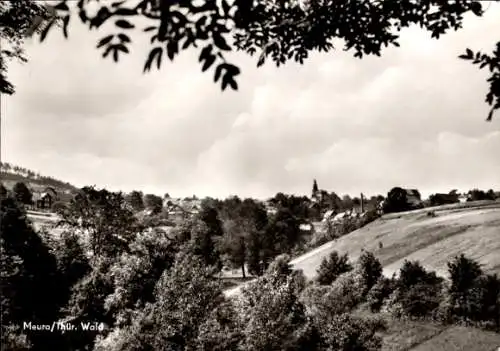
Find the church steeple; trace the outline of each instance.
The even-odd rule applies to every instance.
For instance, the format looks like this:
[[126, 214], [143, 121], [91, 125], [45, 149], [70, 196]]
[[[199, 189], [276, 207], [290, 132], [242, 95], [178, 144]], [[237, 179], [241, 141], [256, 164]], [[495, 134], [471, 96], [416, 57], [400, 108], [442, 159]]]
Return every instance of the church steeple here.
[[316, 179], [314, 179], [313, 182], [312, 194], [311, 197], [313, 198], [317, 198], [319, 194], [319, 189]]

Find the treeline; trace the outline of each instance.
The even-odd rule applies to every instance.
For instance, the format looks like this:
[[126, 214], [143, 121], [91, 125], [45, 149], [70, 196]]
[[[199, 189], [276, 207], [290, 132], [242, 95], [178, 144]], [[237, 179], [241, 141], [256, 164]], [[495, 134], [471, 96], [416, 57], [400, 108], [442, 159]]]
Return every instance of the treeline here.
[[37, 183], [45, 186], [49, 186], [57, 188], [64, 189], [75, 190], [76, 188], [71, 184], [67, 182], [62, 181], [49, 176], [44, 176], [39, 173], [26, 168], [15, 165], [5, 162], [0, 162], [0, 171], [2, 174], [2, 179], [11, 177], [17, 175], [24, 178], [19, 179], [15, 177], [13, 180], [20, 181], [33, 181]]
[[[122, 194], [85, 186], [68, 207], [60, 210], [62, 234], [58, 239], [35, 231], [14, 198], [1, 196], [2, 261], [2, 347], [7, 350], [167, 350], [380, 350], [382, 343], [380, 333], [384, 328], [383, 320], [357, 316], [351, 312], [365, 305], [373, 311], [385, 310], [395, 317], [429, 318], [444, 323], [464, 322], [498, 330], [500, 284], [496, 276], [483, 274], [478, 264], [462, 256], [449, 263], [449, 280], [444, 280], [415, 262], [405, 262], [398, 277], [383, 278], [381, 263], [367, 251], [354, 263], [335, 253], [321, 264], [316, 282], [308, 283], [302, 273], [289, 269], [289, 256], [283, 255], [300, 235], [286, 228], [295, 228], [303, 208], [287, 197], [276, 215], [266, 219], [263, 205], [247, 199], [205, 200], [199, 214], [171, 231], [147, 228], [131, 213]], [[232, 258], [241, 257], [260, 277], [243, 289], [238, 299], [225, 298], [218, 276], [224, 256], [231, 252]], [[51, 325], [55, 321], [74, 326], [96, 322], [99, 327], [89, 331], [79, 329], [63, 332], [58, 328], [52, 331], [23, 328], [24, 321], [36, 325]]]

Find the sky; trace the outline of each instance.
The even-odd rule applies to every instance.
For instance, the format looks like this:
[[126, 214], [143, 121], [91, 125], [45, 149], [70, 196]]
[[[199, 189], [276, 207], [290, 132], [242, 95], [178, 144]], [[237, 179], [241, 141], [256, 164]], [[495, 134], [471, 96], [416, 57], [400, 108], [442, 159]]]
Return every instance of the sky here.
[[292, 62], [278, 68], [270, 62], [263, 67], [256, 68], [256, 58], [233, 54], [227, 57], [241, 68], [238, 92], [221, 90], [213, 81], [213, 72], [202, 73], [195, 51], [184, 52], [172, 62], [165, 61], [160, 71], [141, 73], [149, 47], [139, 33], [130, 55], [122, 58], [118, 64], [102, 58], [95, 43], [111, 29], [90, 32], [77, 22], [70, 24], [70, 37], [67, 41], [59, 31], [52, 31], [44, 43], [26, 42], [28, 64], [10, 64], [9, 77], [17, 87], [16, 95], [2, 98], [2, 160], [81, 186], [94, 185], [116, 191], [142, 190], [147, 193], [180, 197], [191, 195], [221, 197], [229, 196], [268, 198], [279, 192], [302, 195], [310, 195], [313, 179], [317, 179], [320, 188], [340, 194], [385, 194], [394, 186], [419, 189], [423, 195], [457, 189], [464, 191], [475, 188], [500, 190], [500, 112], [490, 123], [484, 122], [490, 108], [485, 102], [487, 72], [456, 58], [468, 48], [491, 52], [499, 38], [500, 4], [491, 4], [483, 18], [467, 17], [463, 29], [436, 40], [418, 28], [403, 29], [400, 41], [401, 47], [384, 49], [382, 57], [353, 58], [353, 53], [338, 50], [325, 54], [315, 54], [302, 66]]

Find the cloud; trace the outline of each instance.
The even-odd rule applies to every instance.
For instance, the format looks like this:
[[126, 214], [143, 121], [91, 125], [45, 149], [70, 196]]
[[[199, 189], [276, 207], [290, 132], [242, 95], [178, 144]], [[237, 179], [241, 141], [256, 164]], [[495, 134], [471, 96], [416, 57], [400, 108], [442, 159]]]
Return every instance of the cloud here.
[[492, 5], [483, 19], [468, 18], [463, 30], [448, 34], [438, 41], [416, 28], [403, 31], [400, 48], [387, 48], [382, 58], [370, 57], [359, 60], [340, 50], [326, 54], [314, 54], [304, 66], [292, 63], [278, 69], [271, 63], [257, 70], [254, 59], [237, 54], [230, 56], [242, 69], [238, 92], [221, 92], [210, 73], [201, 73], [196, 52], [183, 53], [172, 63], [166, 61], [160, 71], [142, 75], [147, 43], [139, 37], [132, 54], [118, 64], [103, 60], [94, 45], [99, 36], [75, 25], [67, 42], [53, 32], [46, 44], [28, 44], [29, 64], [12, 66], [9, 75], [17, 86], [17, 94], [5, 99], [2, 134], [2, 158], [79, 185], [91, 184], [127, 191], [135, 189], [176, 196], [199, 195], [225, 196], [229, 194], [266, 197], [279, 191], [308, 194], [314, 177], [322, 187], [340, 193], [385, 193], [395, 185], [417, 187], [424, 193], [460, 188], [500, 188], [498, 152], [500, 148], [500, 119], [484, 122], [489, 107], [484, 103], [486, 73], [456, 58], [467, 47], [490, 52], [498, 38], [494, 35], [500, 6]]

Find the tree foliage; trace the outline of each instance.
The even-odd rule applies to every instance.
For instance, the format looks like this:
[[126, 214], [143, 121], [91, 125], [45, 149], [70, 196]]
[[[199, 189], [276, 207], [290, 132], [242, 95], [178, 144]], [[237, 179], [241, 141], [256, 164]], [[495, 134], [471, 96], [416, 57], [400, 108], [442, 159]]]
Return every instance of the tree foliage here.
[[19, 203], [27, 205], [31, 204], [32, 202], [33, 195], [31, 191], [26, 185], [24, 182], [18, 182], [14, 185], [13, 190], [13, 194], [15, 198]]
[[322, 261], [317, 271], [317, 275], [316, 280], [320, 285], [329, 285], [333, 282], [342, 274], [351, 271], [353, 268], [349, 262], [349, 258], [347, 254], [341, 255], [336, 251], [333, 251], [329, 256]]
[[8, 81], [6, 76], [7, 70], [7, 62], [14, 60], [23, 63], [27, 62], [23, 48], [25, 37], [29, 32], [36, 30], [39, 34], [42, 30], [44, 26], [40, 26], [41, 22], [49, 18], [47, 10], [43, 3], [30, 0], [17, 0], [13, 1], [0, 1], [0, 37], [2, 44], [0, 55], [0, 92], [4, 94], [13, 94], [15, 90], [14, 86]]
[[143, 203], [144, 207], [150, 210], [154, 213], [156, 214], [160, 212], [161, 212], [163, 205], [163, 201], [161, 197], [153, 194], [146, 194], [145, 196], [144, 194], [144, 199]]
[[56, 344], [57, 335], [41, 331], [19, 330], [25, 321], [35, 324], [50, 324], [58, 318], [60, 308], [65, 302], [65, 287], [58, 271], [56, 258], [48, 247], [30, 225], [23, 209], [19, 207], [12, 198], [0, 199], [1, 205], [0, 213], [1, 251], [1, 277], [2, 293], [1, 306], [2, 328], [2, 344], [7, 343], [19, 345], [25, 343], [21, 341], [27, 336], [26, 342], [31, 343], [34, 350], [43, 350], [45, 346], [51, 343]]
[[126, 198], [127, 203], [130, 205], [133, 210], [138, 212], [144, 210], [145, 206], [143, 199], [143, 195], [142, 192], [138, 191], [133, 191], [127, 195]]
[[177, 350], [193, 349], [196, 345], [200, 326], [209, 319], [214, 309], [219, 306], [223, 299], [220, 283], [213, 276], [213, 270], [207, 268], [200, 259], [189, 254], [181, 252], [177, 255], [175, 263], [171, 270], [164, 271], [155, 288], [155, 301], [150, 303], [133, 318], [130, 326], [126, 327], [120, 350], [156, 349]]
[[126, 208], [124, 196], [120, 193], [114, 193], [110, 192], [105, 189], [98, 190], [93, 187], [84, 187], [72, 200], [67, 208], [60, 214], [62, 218], [58, 225], [63, 228], [74, 231], [80, 235], [86, 237], [86, 248], [90, 250], [94, 256], [117, 256], [126, 249], [136, 233], [141, 229], [130, 211]]
[[405, 190], [399, 187], [393, 187], [389, 192], [384, 203], [383, 208], [385, 213], [397, 212], [401, 212], [410, 210], [411, 208], [407, 198], [407, 194]]
[[486, 54], [479, 51], [474, 53], [471, 49], [467, 49], [465, 53], [459, 56], [461, 59], [473, 61], [472, 64], [479, 65], [479, 69], [488, 68], [491, 74], [487, 81], [489, 84], [489, 92], [487, 93], [485, 101], [491, 106], [491, 109], [486, 120], [491, 122], [494, 111], [500, 108], [500, 41], [496, 43], [496, 47], [491, 55]]
[[[301, 63], [305, 62], [313, 51], [328, 52], [335, 49], [336, 41], [343, 42], [343, 50], [352, 52], [359, 59], [367, 55], [381, 55], [384, 47], [398, 46], [399, 33], [402, 28], [416, 25], [431, 33], [431, 38], [438, 38], [442, 35], [461, 28], [466, 12], [482, 17], [483, 11], [481, 2], [464, 0], [447, 1], [431, 0], [415, 2], [359, 1], [339, 1], [327, 0], [306, 2], [262, 0], [251, 2], [240, 0], [207, 1], [196, 3], [192, 2], [147, 0], [118, 2], [111, 4], [101, 4], [96, 12], [90, 9], [95, 6], [95, 0], [80, 0], [76, 2], [64, 0], [49, 7], [51, 12], [57, 12], [58, 18], [42, 13], [39, 17], [45, 25], [39, 29], [41, 41], [45, 39], [50, 28], [59, 24], [65, 36], [68, 37], [68, 25], [75, 16], [90, 29], [99, 29], [106, 23], [113, 22], [115, 29], [101, 38], [97, 45], [103, 56], [118, 61], [121, 56], [129, 53], [133, 44], [132, 33], [139, 27], [150, 36], [151, 47], [145, 61], [144, 71], [150, 71], [154, 66], [159, 69], [166, 58], [173, 62], [182, 51], [193, 48], [199, 51], [199, 62], [203, 72], [212, 68], [214, 81], [220, 83], [223, 90], [227, 88], [239, 89], [235, 78], [240, 74], [240, 69], [226, 59], [226, 54], [234, 50], [258, 56], [257, 66], [261, 66], [270, 58], [278, 67], [290, 60]], [[487, 96], [487, 102], [496, 110], [499, 106], [499, 97], [498, 49], [490, 56], [468, 50], [461, 58], [472, 59], [481, 67], [489, 66], [493, 74], [489, 79], [490, 91]], [[22, 1], [21, 12], [17, 17], [25, 27], [29, 27], [37, 13], [29, 1]], [[3, 90], [12, 92], [13, 88], [2, 78]], [[7, 28], [16, 28], [17, 22], [7, 21]], [[2, 35], [10, 39], [12, 34]]]

